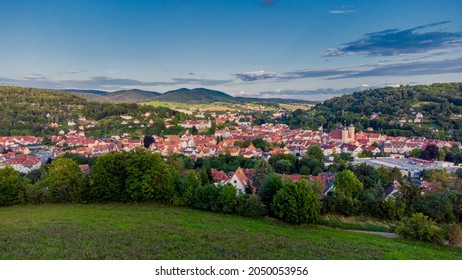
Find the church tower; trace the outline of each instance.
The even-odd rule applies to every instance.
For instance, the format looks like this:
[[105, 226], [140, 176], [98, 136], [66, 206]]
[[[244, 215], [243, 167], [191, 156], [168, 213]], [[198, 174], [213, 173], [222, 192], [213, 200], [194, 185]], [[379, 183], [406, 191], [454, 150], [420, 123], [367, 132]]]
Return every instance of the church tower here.
[[349, 135], [349, 129], [348, 131], [346, 125], [344, 125], [342, 131], [342, 143], [348, 143], [350, 142]]
[[348, 138], [350, 139], [349, 142], [354, 141], [355, 141], [355, 128], [353, 124], [352, 122], [348, 128], [348, 136], [349, 136]]

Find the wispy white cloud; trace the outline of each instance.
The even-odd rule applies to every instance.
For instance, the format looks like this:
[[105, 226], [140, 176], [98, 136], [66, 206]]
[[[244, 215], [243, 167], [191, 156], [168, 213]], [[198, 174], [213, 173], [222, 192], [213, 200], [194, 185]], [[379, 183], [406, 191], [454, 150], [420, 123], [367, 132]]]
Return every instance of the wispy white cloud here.
[[354, 13], [357, 11], [352, 7], [354, 6], [348, 5], [342, 5], [338, 6], [334, 9], [328, 11], [328, 13], [333, 14], [347, 14]]
[[348, 14], [356, 12], [356, 10], [351, 10], [345, 9], [347, 10], [332, 10], [328, 11], [328, 13], [333, 14]]

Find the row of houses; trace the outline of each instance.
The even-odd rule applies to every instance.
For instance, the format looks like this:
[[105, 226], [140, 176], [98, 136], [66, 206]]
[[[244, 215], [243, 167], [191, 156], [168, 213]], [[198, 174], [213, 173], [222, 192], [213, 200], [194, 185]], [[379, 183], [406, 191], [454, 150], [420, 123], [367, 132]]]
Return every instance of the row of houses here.
[[25, 174], [37, 169], [41, 168], [42, 162], [39, 157], [31, 156], [23, 154], [17, 154], [13, 152], [10, 152], [5, 154], [0, 154], [0, 168], [4, 168], [8, 165], [12, 167], [15, 170], [21, 173]]

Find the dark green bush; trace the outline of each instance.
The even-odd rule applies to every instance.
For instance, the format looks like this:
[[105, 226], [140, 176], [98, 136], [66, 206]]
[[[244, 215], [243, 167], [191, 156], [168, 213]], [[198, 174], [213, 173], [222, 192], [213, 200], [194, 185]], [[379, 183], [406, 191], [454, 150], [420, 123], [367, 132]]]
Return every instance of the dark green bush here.
[[428, 217], [421, 213], [415, 213], [409, 218], [405, 219], [401, 225], [397, 227], [396, 232], [401, 236], [408, 239], [416, 240], [435, 243], [442, 244], [444, 240], [443, 235], [441, 229], [437, 226], [435, 222]]
[[461, 228], [459, 224], [454, 223], [449, 225], [447, 234], [447, 238], [449, 242], [449, 244], [454, 245], [458, 244], [459, 243], [459, 239], [461, 235]]
[[20, 190], [21, 178], [18, 172], [14, 170], [11, 166], [7, 166], [0, 170], [0, 206], [13, 205], [19, 203], [19, 196]]
[[393, 199], [388, 199], [390, 200], [381, 200], [380, 203], [380, 215], [374, 217], [381, 219], [392, 220], [400, 220], [404, 217], [406, 208], [406, 205], [400, 201], [397, 201]]
[[38, 184], [28, 184], [24, 186], [21, 199], [23, 203], [40, 204], [44, 203], [51, 202], [50, 193], [46, 191], [46, 190], [41, 184], [37, 183]]
[[241, 194], [237, 196], [236, 211], [236, 213], [242, 216], [253, 217], [260, 217], [264, 215], [264, 206], [259, 197], [255, 195], [249, 195]]
[[193, 207], [198, 209], [205, 210], [212, 210], [212, 207], [214, 207], [214, 203], [218, 198], [218, 190], [215, 186], [211, 185], [207, 185], [207, 186], [200, 187], [194, 190], [194, 193], [191, 201]]
[[320, 217], [320, 203], [318, 195], [313, 189], [308, 186], [308, 182], [305, 180], [301, 180], [295, 183], [287, 181], [274, 197], [271, 207], [274, 213], [278, 218], [291, 223], [316, 223]]
[[233, 213], [235, 209], [236, 205], [236, 188], [229, 184], [223, 186], [219, 185], [216, 187], [218, 191], [218, 196], [216, 200], [212, 201], [212, 211], [216, 212], [229, 213]]

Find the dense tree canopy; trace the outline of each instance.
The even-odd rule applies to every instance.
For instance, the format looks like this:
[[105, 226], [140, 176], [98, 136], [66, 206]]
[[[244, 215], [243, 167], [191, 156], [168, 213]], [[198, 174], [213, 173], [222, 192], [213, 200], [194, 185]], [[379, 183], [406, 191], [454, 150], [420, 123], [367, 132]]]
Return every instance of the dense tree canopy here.
[[[443, 83], [428, 85], [390, 87], [368, 90], [329, 99], [317, 105], [311, 110], [306, 111], [299, 109], [282, 116], [279, 121], [286, 123], [292, 128], [304, 128], [317, 129], [321, 124], [330, 131], [346, 121], [354, 123], [357, 129], [362, 130], [370, 126], [376, 131], [392, 136], [411, 136], [416, 135], [436, 139], [462, 141], [462, 118], [452, 116], [460, 115], [462, 111], [462, 83]], [[403, 125], [399, 122], [399, 118], [414, 119], [417, 112], [422, 112], [424, 116], [424, 123], [407, 123]], [[379, 114], [376, 118], [370, 118], [373, 113]]]
[[126, 168], [125, 162], [127, 158], [126, 154], [116, 153], [101, 155], [97, 160], [95, 165], [91, 169], [90, 180], [89, 199], [92, 201], [125, 201], [125, 190]]
[[0, 206], [12, 205], [17, 203], [19, 198], [19, 190], [21, 182], [21, 178], [19, 173], [10, 166], [0, 169]]
[[173, 186], [169, 174], [168, 166], [166, 164], [159, 153], [151, 153], [150, 151], [143, 149], [138, 149], [128, 154], [127, 167], [126, 188], [127, 192], [131, 198], [136, 201], [142, 201], [155, 200], [169, 202], [173, 197]]
[[48, 169], [48, 172], [40, 182], [50, 195], [51, 202], [78, 202], [81, 198], [81, 193], [85, 185], [85, 180], [80, 168], [72, 159], [64, 158], [58, 158], [52, 162]]
[[271, 206], [276, 217], [291, 223], [315, 223], [319, 220], [320, 214], [320, 202], [317, 194], [308, 184], [307, 180], [301, 180], [293, 184], [291, 181], [286, 181], [283, 186], [274, 197]]
[[335, 192], [338, 196], [342, 197], [346, 197], [357, 198], [360, 194], [364, 188], [362, 183], [361, 183], [353, 172], [349, 170], [345, 170], [341, 172], [338, 172], [335, 177], [333, 183], [335, 188]]

